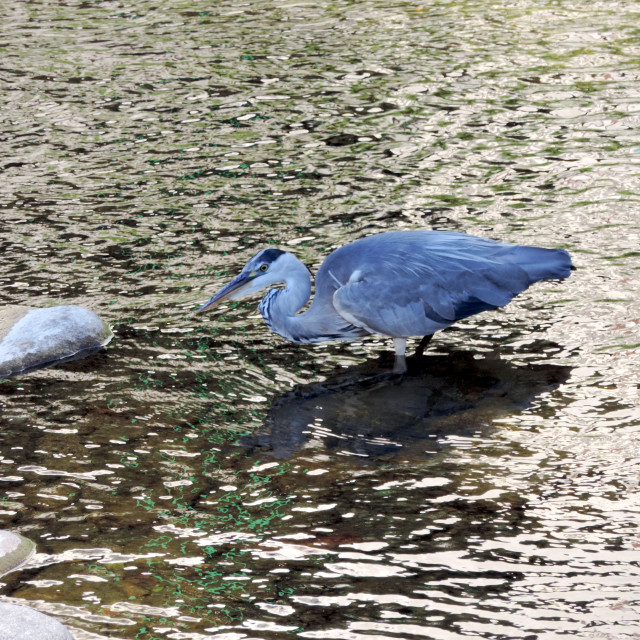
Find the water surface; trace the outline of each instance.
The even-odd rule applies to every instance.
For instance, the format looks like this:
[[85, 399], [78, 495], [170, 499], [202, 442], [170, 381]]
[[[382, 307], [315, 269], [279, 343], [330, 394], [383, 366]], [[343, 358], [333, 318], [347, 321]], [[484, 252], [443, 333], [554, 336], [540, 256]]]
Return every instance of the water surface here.
[[[640, 172], [640, 18], [635, 3], [525, 0], [494, 5], [484, 2], [226, 2], [211, 6], [179, 1], [87, 2], [14, 2], [2, 9], [6, 37], [1, 39], [2, 120], [0, 286], [3, 304], [83, 304], [115, 327], [108, 350], [88, 359], [0, 382], [0, 525], [35, 540], [38, 552], [25, 569], [4, 576], [1, 596], [57, 616], [80, 639], [258, 640], [283, 637], [358, 640], [417, 638], [625, 639], [637, 637], [640, 619], [639, 448], [640, 293], [638, 283]], [[216, 315], [196, 318], [192, 313], [258, 249], [271, 244], [292, 250], [315, 269], [331, 248], [375, 231], [422, 227], [463, 231], [507, 241], [568, 249], [578, 268], [567, 282], [538, 284], [502, 311], [476, 316], [435, 338], [422, 366], [402, 381], [361, 379], [386, 369], [388, 343], [373, 339], [354, 344], [292, 345], [267, 332], [252, 301], [226, 306]]]

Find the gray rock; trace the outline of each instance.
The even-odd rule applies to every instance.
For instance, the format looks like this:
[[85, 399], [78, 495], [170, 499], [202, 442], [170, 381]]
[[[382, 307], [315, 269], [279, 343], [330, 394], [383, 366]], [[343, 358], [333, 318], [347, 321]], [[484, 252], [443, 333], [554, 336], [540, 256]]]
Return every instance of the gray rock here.
[[113, 336], [109, 326], [96, 314], [82, 307], [70, 305], [37, 309], [21, 306], [0, 307], [0, 378], [9, 377], [65, 361], [81, 358], [96, 352], [107, 344]]
[[4, 530], [0, 530], [0, 576], [13, 570], [28, 560], [33, 554], [35, 550], [35, 543], [19, 534]]
[[66, 627], [53, 618], [28, 607], [0, 602], [0, 640], [73, 640], [73, 637]]

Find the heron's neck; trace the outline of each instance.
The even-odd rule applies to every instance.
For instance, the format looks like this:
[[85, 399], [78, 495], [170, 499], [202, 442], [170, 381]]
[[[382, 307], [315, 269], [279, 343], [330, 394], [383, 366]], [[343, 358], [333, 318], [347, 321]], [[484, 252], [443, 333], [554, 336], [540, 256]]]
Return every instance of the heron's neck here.
[[287, 339], [295, 342], [308, 341], [306, 334], [308, 330], [304, 330], [297, 313], [309, 301], [311, 293], [311, 278], [308, 270], [304, 264], [292, 255], [288, 254], [289, 263], [287, 267], [286, 285], [284, 289], [271, 289], [263, 298], [259, 305], [259, 309], [267, 325], [275, 332]]
[[276, 333], [292, 342], [311, 343], [329, 340], [354, 340], [370, 332], [351, 324], [336, 312], [331, 301], [331, 290], [326, 289], [323, 296], [318, 297], [318, 290], [312, 306], [303, 313], [298, 313], [309, 300], [311, 289], [311, 278], [306, 266], [291, 254], [286, 254], [286, 285], [284, 289], [272, 289], [264, 297], [259, 305], [259, 309], [268, 327]]

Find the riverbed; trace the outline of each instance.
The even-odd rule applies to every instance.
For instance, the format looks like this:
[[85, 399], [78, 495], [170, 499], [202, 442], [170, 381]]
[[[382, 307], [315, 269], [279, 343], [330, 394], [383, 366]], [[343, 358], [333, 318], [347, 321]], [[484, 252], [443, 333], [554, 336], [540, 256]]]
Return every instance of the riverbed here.
[[[2, 578], [1, 597], [55, 616], [80, 640], [266, 640], [288, 638], [387, 640], [394, 638], [559, 640], [636, 638], [640, 627], [640, 408], [640, 250], [640, 50], [638, 6], [628, 1], [384, 2], [122, 2], [86, 1], [14, 2], [3, 8], [0, 209], [0, 300], [5, 304], [86, 306], [112, 325], [115, 337], [104, 351], [85, 359], [0, 382], [0, 526], [33, 539], [38, 551], [25, 567]], [[389, 375], [392, 344], [381, 338], [352, 343], [289, 344], [266, 329], [254, 299], [229, 304], [203, 317], [194, 312], [260, 249], [272, 245], [294, 252], [315, 272], [331, 248], [385, 229], [457, 230], [508, 242], [567, 249], [577, 267], [567, 281], [536, 284], [504, 309], [477, 315], [438, 335], [401, 380]]]

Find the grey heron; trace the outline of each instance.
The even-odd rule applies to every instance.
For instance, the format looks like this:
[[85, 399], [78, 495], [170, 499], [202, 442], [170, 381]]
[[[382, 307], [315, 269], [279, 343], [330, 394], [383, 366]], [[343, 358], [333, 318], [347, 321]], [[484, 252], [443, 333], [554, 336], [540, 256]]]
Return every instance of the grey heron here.
[[373, 333], [393, 338], [396, 357], [396, 371], [406, 369], [404, 362], [407, 337], [422, 336], [420, 351], [435, 332], [471, 315], [505, 305], [536, 281], [568, 278], [572, 266], [569, 254], [564, 250], [509, 244], [456, 232], [414, 230], [386, 232], [362, 238], [334, 250], [320, 266], [315, 279], [315, 297], [309, 308], [300, 313], [311, 297], [311, 275], [306, 266], [291, 253], [275, 248], [262, 249], [248, 261], [239, 275], [210, 298], [196, 313], [210, 310], [226, 299], [234, 300], [283, 283], [284, 288], [270, 289], [259, 304], [259, 309], [268, 327], [287, 340], [298, 343], [312, 343], [331, 340], [356, 340]]

